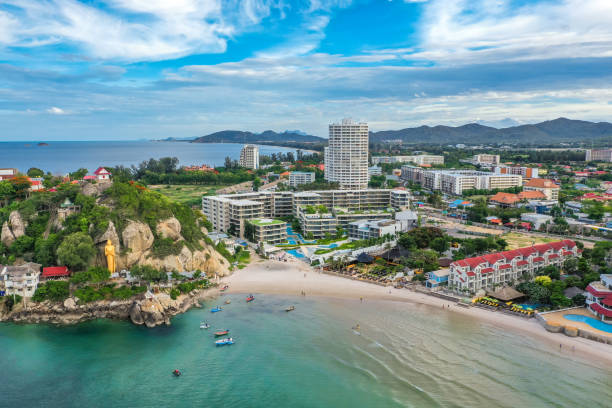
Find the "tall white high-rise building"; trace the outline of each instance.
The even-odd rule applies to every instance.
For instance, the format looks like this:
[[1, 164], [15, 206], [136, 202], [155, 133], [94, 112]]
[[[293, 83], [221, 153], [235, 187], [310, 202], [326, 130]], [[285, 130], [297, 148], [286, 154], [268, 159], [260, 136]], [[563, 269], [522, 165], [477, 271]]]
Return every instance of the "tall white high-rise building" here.
[[240, 155], [240, 159], [239, 163], [241, 167], [253, 169], [259, 169], [259, 151], [257, 146], [248, 144], [242, 148]]
[[345, 119], [339, 124], [330, 124], [328, 145], [325, 149], [325, 179], [330, 182], [338, 182], [341, 189], [354, 190], [367, 189], [369, 180], [368, 173], [368, 146], [369, 136], [367, 123], [356, 123], [349, 119]]

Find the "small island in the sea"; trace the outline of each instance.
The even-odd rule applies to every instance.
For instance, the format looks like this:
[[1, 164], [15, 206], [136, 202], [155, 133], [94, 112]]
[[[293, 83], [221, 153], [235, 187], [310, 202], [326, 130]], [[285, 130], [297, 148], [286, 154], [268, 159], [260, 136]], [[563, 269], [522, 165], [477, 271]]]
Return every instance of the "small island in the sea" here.
[[39, 146], [49, 146], [49, 144], [45, 142], [40, 142], [36, 145]]

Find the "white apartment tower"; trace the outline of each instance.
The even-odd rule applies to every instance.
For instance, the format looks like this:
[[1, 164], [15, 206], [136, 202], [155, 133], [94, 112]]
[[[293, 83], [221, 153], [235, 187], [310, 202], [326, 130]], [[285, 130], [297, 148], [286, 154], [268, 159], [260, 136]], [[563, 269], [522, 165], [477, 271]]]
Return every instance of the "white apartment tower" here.
[[248, 144], [242, 148], [240, 155], [240, 159], [239, 163], [241, 167], [253, 169], [259, 169], [259, 151], [257, 146]]
[[368, 144], [369, 140], [368, 127], [367, 123], [356, 123], [349, 119], [345, 119], [339, 124], [330, 124], [328, 145], [325, 149], [325, 179], [330, 182], [338, 182], [341, 189], [348, 190], [359, 190], [367, 188], [369, 179], [368, 174]]

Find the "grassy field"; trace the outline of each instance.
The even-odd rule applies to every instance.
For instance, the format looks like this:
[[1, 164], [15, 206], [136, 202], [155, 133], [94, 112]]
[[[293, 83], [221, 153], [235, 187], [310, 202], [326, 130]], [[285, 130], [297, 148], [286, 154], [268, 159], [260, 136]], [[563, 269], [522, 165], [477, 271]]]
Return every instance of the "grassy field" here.
[[515, 232], [511, 232], [501, 236], [508, 244], [508, 249], [514, 249], [518, 248], [531, 246], [533, 244], [538, 244], [552, 242], [560, 239], [554, 238], [549, 238], [539, 237]]
[[212, 195], [219, 189], [227, 187], [223, 185], [208, 186], [194, 185], [149, 185], [150, 189], [161, 193], [176, 201], [189, 205], [195, 205], [199, 206], [201, 203], [201, 197], [204, 195]]

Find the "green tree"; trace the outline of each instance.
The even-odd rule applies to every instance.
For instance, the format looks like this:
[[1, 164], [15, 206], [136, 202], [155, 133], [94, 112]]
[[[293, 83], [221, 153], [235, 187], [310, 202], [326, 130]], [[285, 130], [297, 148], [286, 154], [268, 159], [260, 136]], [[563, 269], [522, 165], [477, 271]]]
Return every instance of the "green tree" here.
[[87, 176], [88, 171], [89, 170], [85, 168], [81, 168], [76, 171], [69, 174], [69, 175], [72, 180], [79, 180], [83, 179], [86, 174]]
[[253, 190], [255, 191], [259, 191], [260, 186], [261, 188], [262, 183], [261, 179], [258, 177], [253, 180]]
[[430, 242], [430, 247], [440, 253], [442, 253], [446, 251], [450, 248], [450, 244], [448, 240], [442, 237], [438, 237], [434, 239]]
[[0, 181], [0, 200], [4, 200], [4, 205], [7, 205], [9, 200], [10, 199], [14, 196], [16, 192], [14, 186], [7, 180], [3, 180], [5, 181]]
[[44, 173], [43, 170], [33, 167], [31, 168], [29, 168], [27, 172], [28, 177], [33, 177], [37, 178], [39, 177], [43, 177]]
[[67, 236], [58, 247], [57, 254], [59, 263], [67, 266], [74, 271], [80, 271], [85, 270], [90, 263], [95, 254], [95, 249], [92, 238], [84, 232], [76, 232]]

